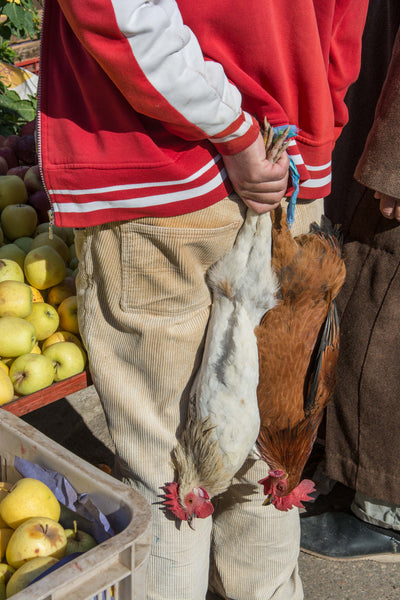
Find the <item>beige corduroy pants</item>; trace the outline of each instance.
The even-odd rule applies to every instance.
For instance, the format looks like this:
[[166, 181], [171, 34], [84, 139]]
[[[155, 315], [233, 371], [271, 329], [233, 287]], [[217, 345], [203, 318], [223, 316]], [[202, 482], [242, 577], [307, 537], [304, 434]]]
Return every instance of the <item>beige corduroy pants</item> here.
[[163, 486], [175, 478], [169, 455], [176, 442], [176, 430], [185, 419], [189, 390], [200, 360], [211, 300], [204, 276], [208, 268], [231, 248], [244, 218], [244, 205], [234, 198], [228, 198], [213, 206], [187, 215], [168, 218], [144, 218], [128, 222], [107, 224], [76, 231], [76, 248], [80, 259], [78, 281], [78, 313], [81, 334], [89, 354], [92, 377], [103, 406], [125, 481], [142, 493], [151, 505], [153, 522], [153, 546], [148, 568], [147, 600], [204, 600], [210, 584], [209, 597], [239, 600], [300, 600], [303, 596], [297, 566], [299, 547], [299, 519], [297, 509], [285, 513], [263, 505], [262, 487], [256, 482], [267, 474], [266, 464], [248, 459], [226, 493], [217, 499], [214, 515], [206, 520], [197, 519], [195, 532], [185, 522], [177, 523], [163, 508]]

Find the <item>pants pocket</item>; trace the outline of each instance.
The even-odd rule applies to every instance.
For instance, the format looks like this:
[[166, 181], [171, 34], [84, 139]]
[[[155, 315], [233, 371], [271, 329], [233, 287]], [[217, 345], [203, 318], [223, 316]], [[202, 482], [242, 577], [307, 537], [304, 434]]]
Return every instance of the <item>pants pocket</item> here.
[[[231, 201], [231, 210], [221, 212], [222, 206], [211, 207], [194, 213], [168, 219], [142, 219], [121, 225], [121, 276], [122, 282], [121, 311], [141, 310], [154, 314], [181, 314], [201, 308], [210, 302], [210, 295], [205, 280], [205, 274], [209, 267], [221, 258], [232, 246], [242, 221], [237, 203]], [[204, 212], [208, 214], [204, 222]]]

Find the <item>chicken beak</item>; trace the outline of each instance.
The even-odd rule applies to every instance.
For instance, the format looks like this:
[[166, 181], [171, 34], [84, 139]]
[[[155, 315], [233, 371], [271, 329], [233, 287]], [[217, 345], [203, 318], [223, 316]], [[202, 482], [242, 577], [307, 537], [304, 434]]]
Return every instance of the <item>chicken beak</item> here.
[[263, 504], [263, 506], [267, 506], [271, 504], [273, 502], [273, 498], [272, 495], [268, 495], [264, 501]]
[[195, 520], [195, 516], [194, 514], [190, 516], [188, 516], [187, 521], [187, 522], [189, 526], [192, 530], [195, 530], [194, 522]]

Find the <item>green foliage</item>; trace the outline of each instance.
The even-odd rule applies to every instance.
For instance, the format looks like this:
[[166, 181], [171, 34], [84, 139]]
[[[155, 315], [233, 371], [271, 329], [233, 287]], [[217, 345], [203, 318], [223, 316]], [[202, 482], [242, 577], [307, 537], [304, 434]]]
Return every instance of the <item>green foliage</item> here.
[[23, 124], [35, 119], [37, 107], [37, 101], [36, 97], [31, 96], [27, 99], [21, 100], [20, 96], [15, 92], [6, 88], [4, 84], [0, 82], [0, 134], [6, 136], [17, 133]]
[[[11, 45], [11, 40], [21, 40], [38, 37], [40, 32], [40, 23], [37, 8], [42, 3], [31, 0], [0, 0], [0, 62], [12, 64], [19, 58]], [[36, 116], [37, 102], [35, 97], [31, 96], [27, 99], [21, 100], [17, 93], [7, 88], [0, 80], [0, 134], [7, 136], [18, 132], [21, 126], [26, 122], [33, 120]]]
[[[0, 14], [7, 18], [0, 23], [0, 41], [1, 45], [5, 41], [9, 41], [13, 35], [18, 39], [32, 38], [38, 35], [40, 26], [38, 13], [32, 0], [0, 0]], [[1, 55], [0, 60], [2, 60]]]

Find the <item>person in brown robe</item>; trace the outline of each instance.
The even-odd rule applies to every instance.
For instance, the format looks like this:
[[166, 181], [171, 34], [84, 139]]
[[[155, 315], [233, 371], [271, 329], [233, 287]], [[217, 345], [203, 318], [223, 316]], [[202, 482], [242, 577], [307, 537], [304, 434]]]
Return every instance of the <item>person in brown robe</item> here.
[[[344, 223], [344, 254], [347, 271], [346, 281], [338, 298], [341, 330], [337, 385], [334, 398], [327, 409], [324, 471], [328, 477], [345, 485], [356, 492], [349, 512], [329, 511], [302, 519], [301, 532], [301, 547], [303, 551], [333, 559], [375, 558], [389, 561], [400, 560], [400, 371], [398, 363], [400, 352], [400, 13], [393, 3], [391, 17], [397, 17], [397, 32], [386, 77], [377, 103], [372, 125], [354, 173], [355, 185], [344, 177], [342, 183], [344, 193], [331, 208], [334, 222], [341, 218]], [[359, 91], [353, 98], [353, 111], [369, 98]], [[351, 158], [351, 146], [344, 154]], [[364, 63], [364, 76], [369, 66]], [[368, 44], [368, 18], [366, 32]]]

